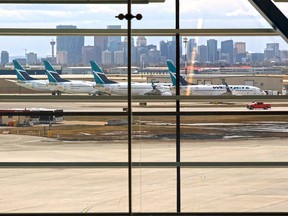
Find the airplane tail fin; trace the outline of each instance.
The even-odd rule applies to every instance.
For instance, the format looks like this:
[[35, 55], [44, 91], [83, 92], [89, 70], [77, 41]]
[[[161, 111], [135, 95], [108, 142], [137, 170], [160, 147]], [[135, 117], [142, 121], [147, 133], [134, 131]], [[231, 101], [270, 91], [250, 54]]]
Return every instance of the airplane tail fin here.
[[[172, 85], [175, 86], [176, 86], [176, 67], [171, 60], [167, 60], [167, 65], [169, 70], [171, 81], [172, 79]], [[188, 83], [180, 74], [180, 85], [184, 85], [182, 86], [188, 85]]]
[[97, 83], [95, 84], [109, 84], [118, 83], [109, 79], [108, 78], [100, 68], [95, 61], [90, 61], [90, 63], [92, 70], [95, 82]]
[[48, 61], [44, 61], [45, 68], [46, 70], [46, 74], [48, 77], [49, 82], [51, 83], [66, 82], [70, 82], [69, 80], [61, 78], [60, 76], [50, 63]]
[[36, 80], [36, 79], [30, 76], [29, 75], [20, 64], [18, 61], [14, 60], [13, 61], [13, 62], [16, 74], [18, 80], [23, 81], [32, 80]]

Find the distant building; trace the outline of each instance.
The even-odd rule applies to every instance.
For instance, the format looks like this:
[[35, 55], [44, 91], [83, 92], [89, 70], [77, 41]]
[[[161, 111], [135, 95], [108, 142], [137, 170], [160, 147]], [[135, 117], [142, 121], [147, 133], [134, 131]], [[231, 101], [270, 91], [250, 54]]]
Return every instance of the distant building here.
[[146, 40], [145, 36], [138, 36], [136, 44], [137, 47], [146, 47], [147, 45], [147, 38]]
[[166, 42], [162, 40], [161, 42], [160, 40], [160, 56], [164, 58], [162, 59], [167, 59], [168, 57], [168, 42]]
[[9, 63], [9, 53], [6, 51], [2, 51], [1, 54], [1, 65], [7, 65], [5, 64]]
[[246, 43], [244, 42], [235, 42], [234, 45], [234, 55], [235, 61], [236, 63], [240, 63], [245, 62], [247, 57], [246, 48]]
[[212, 63], [214, 63], [218, 60], [217, 51], [217, 40], [213, 39], [209, 39], [208, 41], [207, 39], [207, 54], [208, 58], [207, 60]]
[[[82, 48], [84, 45], [84, 36], [57, 36], [56, 38], [56, 42], [57, 52], [60, 51], [66, 51], [68, 55], [68, 64], [71, 65], [77, 65], [82, 63]], [[78, 27], [71, 25], [60, 25], [55, 28], [59, 29], [75, 29]]]
[[95, 59], [94, 59], [98, 64], [102, 64], [102, 52], [106, 50], [107, 50], [108, 44], [108, 36], [94, 36], [94, 40], [95, 54]]
[[154, 65], [154, 66], [159, 64], [160, 58], [160, 51], [156, 49], [150, 49], [148, 52], [148, 61], [150, 66], [153, 65]]
[[124, 63], [124, 51], [115, 51], [114, 54], [114, 64], [119, 65], [123, 65]]
[[187, 61], [188, 63], [193, 62], [196, 60], [196, 54], [197, 44], [195, 39], [189, 39], [187, 46]]
[[66, 65], [68, 64], [68, 52], [66, 51], [57, 51], [57, 55], [56, 53], [57, 59], [57, 64]]
[[[117, 49], [118, 51], [121, 43], [121, 36], [108, 36], [108, 45], [107, 49], [112, 52], [116, 51]], [[121, 29], [121, 25], [109, 25], [108, 24], [107, 29]]]
[[82, 49], [82, 64], [85, 65], [90, 65], [90, 63], [88, 63], [92, 60], [95, 61], [96, 57], [96, 50], [94, 46], [83, 46]]
[[103, 65], [107, 65], [112, 64], [112, 52], [108, 50], [106, 50], [102, 52], [102, 63]]
[[33, 52], [28, 52], [30, 53], [26, 53], [27, 64], [31, 65], [35, 65], [38, 64], [37, 54]]
[[[234, 54], [233, 40], [225, 40], [227, 41], [222, 41], [221, 44], [221, 58], [222, 56], [224, 60], [225, 59], [227, 63], [232, 64], [234, 63], [234, 57], [233, 52]], [[222, 61], [222, 58], [221, 59]]]
[[268, 43], [267, 42], [266, 47], [264, 51], [264, 59], [269, 60], [276, 60], [280, 61], [280, 54], [279, 47], [279, 43]]
[[208, 60], [208, 55], [207, 46], [205, 45], [201, 45], [199, 46], [198, 47], [198, 62], [201, 63], [206, 63]]
[[19, 64], [21, 64], [23, 66], [27, 64], [27, 62], [26, 58], [15, 58], [17, 59], [13, 59], [19, 62]]

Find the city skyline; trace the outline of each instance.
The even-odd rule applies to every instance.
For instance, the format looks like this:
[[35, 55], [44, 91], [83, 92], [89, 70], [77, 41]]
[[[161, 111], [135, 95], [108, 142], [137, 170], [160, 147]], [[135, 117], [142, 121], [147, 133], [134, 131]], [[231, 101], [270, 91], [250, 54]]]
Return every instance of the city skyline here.
[[[0, 28], [55, 28], [59, 25], [74, 25], [78, 28], [106, 29], [107, 25], [121, 25], [123, 29], [127, 28], [126, 22], [118, 20], [115, 16], [126, 11], [126, 5], [119, 5], [93, 4], [89, 5], [81, 4], [77, 5], [69, 4], [7, 4], [1, 4], [0, 7]], [[188, 0], [181, 0], [180, 4], [181, 22], [180, 28], [272, 28], [266, 21], [255, 9], [248, 1], [237, 1], [225, 0], [209, 2], [209, 7], [206, 7], [207, 3], [205, 0], [193, 0], [193, 7], [186, 7], [192, 3]], [[133, 14], [141, 13], [143, 17], [142, 21], [132, 20], [132, 28], [143, 29], [157, 28], [174, 29], [175, 25], [175, 0], [167, 0], [163, 3], [156, 3], [140, 5], [133, 5]], [[11, 56], [25, 56], [25, 49], [29, 52], [37, 52], [40, 57], [45, 57], [50, 54], [50, 42], [53, 37], [55, 41], [57, 36], [1, 36], [0, 45], [0, 50], [7, 50]], [[288, 49], [287, 44], [280, 36], [270, 37], [263, 36], [243, 37], [209, 37], [219, 40], [224, 40], [245, 41], [247, 44], [247, 51], [252, 52], [260, 52], [264, 48], [266, 43], [279, 43], [282, 49]], [[159, 41], [164, 40], [171, 40], [166, 37], [147, 37], [148, 44], [155, 44], [159, 47]], [[284, 14], [288, 12], [288, 4], [275, 3], [281, 9]], [[89, 37], [85, 36], [85, 46], [93, 45], [93, 37]], [[208, 37], [198, 37], [199, 45], [204, 44], [200, 41], [206, 41]], [[160, 11], [156, 14], [150, 11]], [[161, 11], [158, 10], [160, 5]]]
[[[245, 63], [249, 56], [245, 54], [263, 54], [262, 56], [258, 55], [256, 59], [263, 59], [262, 61], [266, 58], [275, 60], [280, 62], [280, 52], [283, 51], [282, 55], [283, 61], [287, 62], [287, 56], [288, 50], [283, 50], [279, 45], [279, 43], [266, 43], [266, 45], [261, 52], [257, 53], [246, 51], [247, 42], [230, 40], [220, 41], [213, 39], [208, 39], [204, 45], [197, 44], [197, 40], [193, 37], [189, 38], [185, 38], [187, 42], [185, 45], [183, 38], [179, 38], [182, 46], [180, 47], [183, 53], [182, 60], [185, 61], [184, 58], [188, 58], [188, 63], [195, 61], [202, 63], [209, 62], [214, 63], [222, 61], [224, 63], [233, 64], [237, 62]], [[175, 42], [175, 38], [172, 37], [170, 41], [161, 41], [161, 43], [159, 51], [156, 45], [152, 45], [147, 43], [146, 37], [137, 37], [137, 39], [132, 38], [133, 44], [132, 49], [138, 45], [141, 45], [138, 40], [141, 39], [144, 46], [139, 46], [143, 51], [140, 51], [146, 55], [141, 57], [139, 51], [132, 50], [132, 63], [137, 64], [144, 62], [153, 64], [157, 64], [166, 60], [164, 59], [175, 59]], [[97, 60], [100, 64], [108, 64], [125, 65], [125, 60], [127, 53], [125, 47], [127, 44], [126, 37], [124, 40], [118, 41], [118, 48], [114, 45], [107, 45], [115, 42], [111, 38], [109, 44], [106, 38], [106, 50], [100, 50], [101, 60]], [[82, 52], [80, 47], [77, 49], [81, 56], [73, 51], [76, 48], [72, 48], [73, 58], [68, 61], [68, 55], [66, 62], [58, 62], [58, 64], [79, 65], [88, 65], [90, 60], [96, 60], [95, 55], [96, 53], [96, 47], [92, 46], [83, 46], [80, 41], [80, 46], [82, 46]], [[54, 50], [55, 43], [57, 44], [53, 38], [50, 42], [50, 55], [43, 57], [37, 55], [39, 54], [32, 52], [27, 52], [25, 56], [11, 56], [8, 51], [10, 62], [14, 59], [27, 59], [27, 64], [39, 64], [40, 59], [47, 58], [56, 64], [56, 58], [53, 61], [52, 54], [52, 50]], [[69, 42], [71, 38], [63, 37], [63, 44], [61, 49], [57, 50], [58, 55], [62, 55], [59, 50], [63, 49], [64, 44], [66, 44], [65, 40], [68, 39], [68, 49], [71, 43]], [[193, 47], [197, 49], [197, 56], [192, 58]], [[112, 58], [112, 61], [107, 59], [102, 61], [105, 55], [111, 56], [107, 58]], [[113, 56], [118, 59], [114, 61], [112, 57], [108, 52], [112, 52]], [[76, 42], [79, 36], [75, 36], [73, 40], [76, 46]], [[185, 46], [187, 50], [187, 57], [184, 57], [185, 53]], [[80, 60], [80, 59], [85, 58], [85, 62]], [[144, 53], [142, 47], [146, 47]], [[55, 39], [59, 42], [59, 37]], [[134, 56], [137, 52], [138, 57]], [[145, 39], [145, 43], [143, 43], [143, 39]], [[170, 48], [170, 55], [168, 51]], [[168, 46], [166, 48], [162, 46]]]

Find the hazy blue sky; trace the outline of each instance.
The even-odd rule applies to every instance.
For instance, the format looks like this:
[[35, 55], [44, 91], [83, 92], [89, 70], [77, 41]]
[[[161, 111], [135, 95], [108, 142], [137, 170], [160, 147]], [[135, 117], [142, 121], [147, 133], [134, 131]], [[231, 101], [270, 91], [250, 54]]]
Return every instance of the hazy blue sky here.
[[[69, 5], [29, 4], [25, 5], [17, 4], [0, 4], [0, 28], [54, 28], [58, 25], [75, 25], [79, 28], [94, 28], [98, 29], [105, 28], [109, 25], [120, 25], [126, 29], [126, 22], [114, 18], [120, 13], [126, 13], [127, 5]], [[216, 1], [210, 0], [180, 0], [181, 20], [181, 28], [271, 28], [267, 23], [250, 4], [247, 0], [220, 0]], [[166, 0], [165, 3], [158, 3], [133, 6], [133, 14], [141, 13], [143, 17], [142, 21], [133, 20], [132, 28], [175, 28], [174, 18], [175, 18], [174, 0]], [[11, 56], [20, 55], [24, 55], [25, 49], [29, 52], [35, 52], [40, 56], [51, 55], [51, 48], [49, 42], [52, 38], [56, 39], [56, 37], [33, 37], [29, 36], [23, 37], [2, 37], [0, 39], [0, 50], [7, 50]], [[287, 44], [279, 37], [231, 37], [224, 37], [220, 38], [210, 37], [219, 40], [218, 46], [220, 47], [220, 41], [229, 39], [247, 42], [247, 50], [253, 52], [263, 52], [266, 43], [271, 43], [275, 42], [280, 43], [280, 49], [284, 50], [288, 50]], [[171, 40], [166, 37], [149, 37], [147, 42], [158, 45], [160, 40]], [[278, 3], [284, 14], [288, 11], [288, 4]], [[206, 44], [207, 37], [197, 37], [199, 45]], [[91, 37], [85, 39], [85, 45], [93, 45], [93, 41]]]

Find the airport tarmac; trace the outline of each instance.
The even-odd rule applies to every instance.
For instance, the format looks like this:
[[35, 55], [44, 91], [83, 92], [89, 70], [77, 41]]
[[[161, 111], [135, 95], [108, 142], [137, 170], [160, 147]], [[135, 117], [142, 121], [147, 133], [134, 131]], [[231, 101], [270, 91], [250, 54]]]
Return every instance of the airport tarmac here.
[[[55, 212], [128, 212], [128, 170], [123, 168], [25, 168], [0, 168], [0, 213]], [[181, 212], [288, 212], [288, 175], [287, 168], [181, 168]], [[70, 141], [70, 142], [47, 138], [32, 136], [25, 136], [6, 134], [0, 134], [0, 162], [126, 162], [128, 157], [127, 141], [104, 142], [94, 141], [82, 142]], [[181, 161], [188, 162], [221, 162], [225, 161], [232, 162], [268, 161], [281, 162], [287, 161], [288, 155], [287, 138], [273, 138], [257, 139], [207, 140], [181, 140]], [[133, 212], [176, 212], [176, 168], [133, 168], [132, 188]], [[133, 140], [132, 161], [137, 162], [175, 162], [175, 140], [158, 140]]]
[[[30, 109], [35, 108], [58, 109], [62, 109], [67, 112], [73, 111], [88, 112], [122, 112], [124, 108], [128, 107], [127, 102], [118, 101], [120, 102], [111, 101], [105, 102], [101, 101], [81, 102], [66, 102], [64, 101], [62, 102], [0, 102], [0, 106], [2, 110], [9, 109]], [[181, 111], [247, 111], [252, 112], [256, 110], [247, 110], [246, 105], [250, 102], [240, 102], [218, 103], [214, 103], [207, 101], [202, 102], [181, 102]], [[152, 101], [144, 103], [146, 105], [142, 105], [138, 102], [132, 102], [132, 106], [133, 112], [142, 112], [149, 111], [149, 112], [156, 111], [154, 112], [160, 111], [167, 112], [176, 110], [175, 106], [175, 102], [166, 102], [160, 101], [158, 102]], [[274, 111], [287, 111], [288, 102], [284, 101], [285, 102], [279, 102], [271, 103], [273, 109], [265, 110], [265, 112]], [[257, 109], [258, 111], [263, 109]]]

